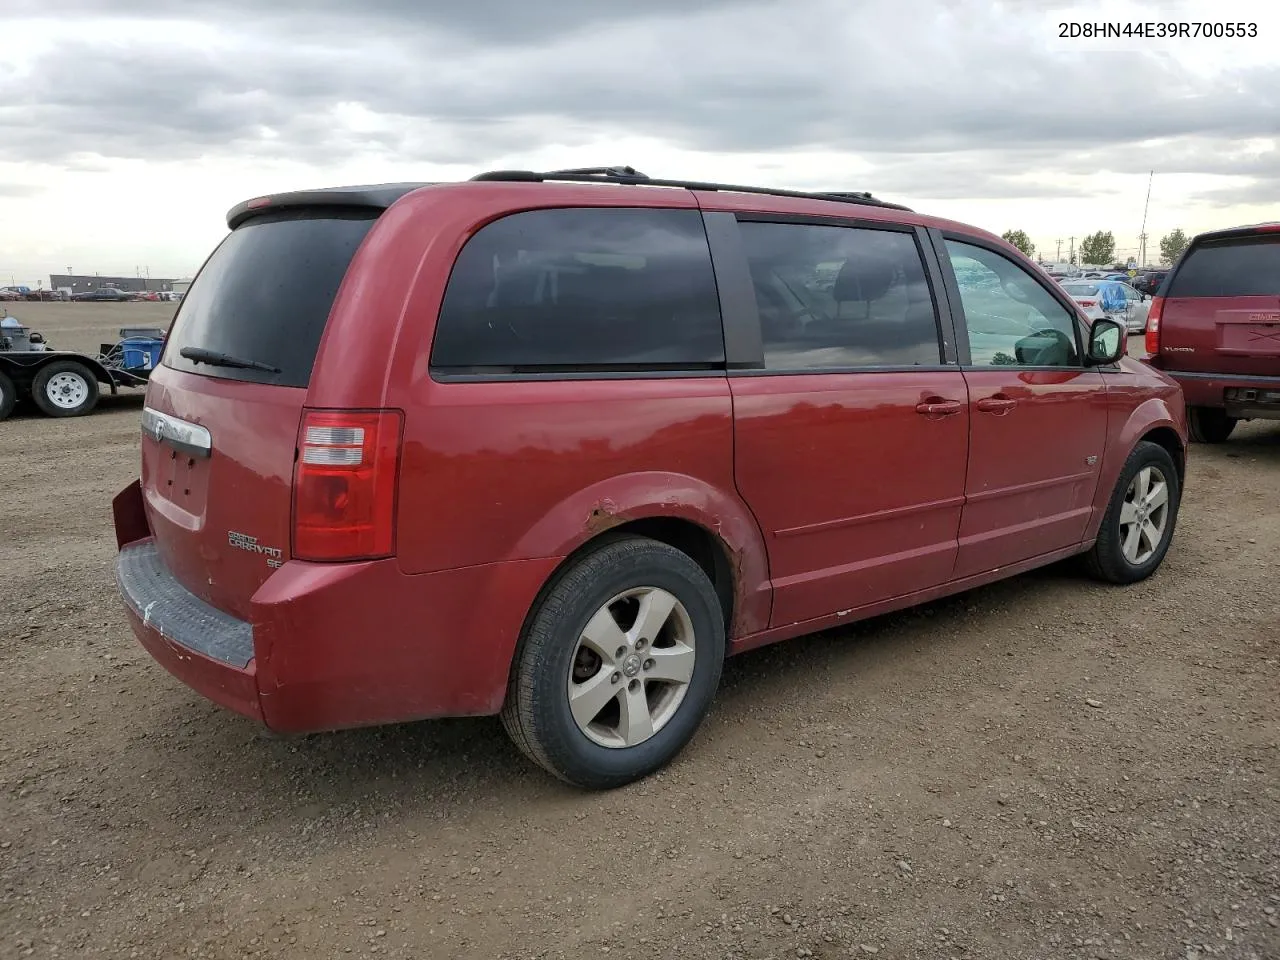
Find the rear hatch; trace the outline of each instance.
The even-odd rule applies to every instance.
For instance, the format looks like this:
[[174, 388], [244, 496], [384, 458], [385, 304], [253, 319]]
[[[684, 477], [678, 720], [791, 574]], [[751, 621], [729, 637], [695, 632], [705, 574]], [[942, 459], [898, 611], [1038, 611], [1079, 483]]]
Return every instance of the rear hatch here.
[[1195, 242], [1160, 290], [1164, 298], [1160, 327], [1161, 364], [1167, 370], [1235, 375], [1280, 376], [1280, 232], [1234, 232], [1228, 235], [1210, 235]]
[[247, 217], [242, 204], [231, 231], [206, 262], [189, 289], [175, 318], [161, 362], [150, 378], [143, 420], [142, 483], [147, 512], [157, 550], [181, 585], [220, 610], [247, 620], [251, 596], [290, 555], [292, 482], [297, 436], [314, 361], [339, 287], [355, 253], [379, 215], [379, 207], [275, 205], [273, 211]]

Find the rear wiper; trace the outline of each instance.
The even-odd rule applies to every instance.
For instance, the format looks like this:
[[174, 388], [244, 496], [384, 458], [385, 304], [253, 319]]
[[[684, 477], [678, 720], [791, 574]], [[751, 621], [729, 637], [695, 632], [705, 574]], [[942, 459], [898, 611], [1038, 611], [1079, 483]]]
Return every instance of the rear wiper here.
[[182, 357], [191, 360], [194, 364], [205, 363], [214, 366], [259, 370], [271, 373], [281, 373], [280, 369], [259, 361], [238, 358], [219, 352], [197, 347], [185, 347], [180, 349], [179, 353]]

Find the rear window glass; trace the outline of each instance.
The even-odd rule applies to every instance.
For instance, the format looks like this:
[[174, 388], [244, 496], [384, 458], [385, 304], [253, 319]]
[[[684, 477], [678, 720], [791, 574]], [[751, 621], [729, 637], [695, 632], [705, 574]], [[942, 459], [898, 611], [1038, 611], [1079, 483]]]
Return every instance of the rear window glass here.
[[1074, 297], [1085, 296], [1097, 296], [1099, 289], [1098, 285], [1088, 284], [1062, 284], [1064, 292]]
[[[281, 213], [251, 219], [227, 236], [204, 265], [181, 303], [162, 362], [175, 369], [207, 376], [304, 388], [309, 381], [316, 354], [336, 293], [355, 253], [375, 221], [377, 210], [336, 214]], [[179, 355], [183, 347], [201, 348], [277, 368], [279, 373], [194, 362]]]
[[1212, 242], [1194, 247], [1171, 278], [1166, 296], [1183, 297], [1280, 296], [1280, 238], [1249, 239]]
[[520, 372], [696, 369], [723, 367], [724, 349], [717, 291], [701, 214], [695, 210], [610, 208], [532, 210], [507, 216], [481, 229], [461, 251], [447, 286], [433, 342], [431, 365], [443, 372]]

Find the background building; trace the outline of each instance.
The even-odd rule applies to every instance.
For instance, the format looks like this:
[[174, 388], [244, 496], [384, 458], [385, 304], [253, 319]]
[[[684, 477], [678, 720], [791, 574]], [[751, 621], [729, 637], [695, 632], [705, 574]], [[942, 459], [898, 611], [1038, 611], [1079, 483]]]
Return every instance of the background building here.
[[92, 275], [70, 275], [50, 275], [50, 288], [54, 290], [70, 290], [72, 294], [90, 291], [102, 287], [112, 287], [126, 291], [151, 291], [162, 292], [171, 290], [174, 281], [170, 279]]

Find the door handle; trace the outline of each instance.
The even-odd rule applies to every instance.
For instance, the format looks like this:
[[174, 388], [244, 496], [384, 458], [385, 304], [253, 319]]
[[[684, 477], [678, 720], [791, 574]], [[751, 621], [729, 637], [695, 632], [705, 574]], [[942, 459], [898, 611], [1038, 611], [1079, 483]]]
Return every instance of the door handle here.
[[999, 414], [1003, 414], [1012, 410], [1017, 404], [1017, 400], [1010, 398], [997, 395], [990, 397], [981, 399], [976, 402], [976, 406], [979, 411]]
[[916, 405], [917, 413], [928, 416], [949, 416], [961, 413], [964, 405], [959, 401], [947, 400], [940, 398], [931, 398]]

